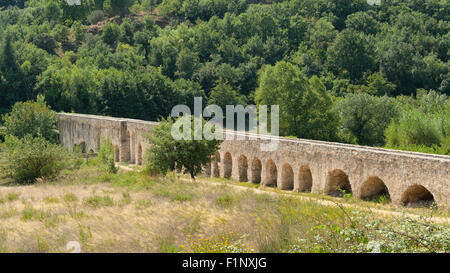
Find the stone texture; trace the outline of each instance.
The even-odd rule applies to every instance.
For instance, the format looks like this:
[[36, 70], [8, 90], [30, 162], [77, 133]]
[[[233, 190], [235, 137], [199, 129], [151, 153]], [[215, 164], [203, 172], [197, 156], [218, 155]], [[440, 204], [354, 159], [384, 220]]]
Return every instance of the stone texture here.
[[[348, 179], [353, 193], [356, 197], [365, 197], [378, 191], [370, 187], [380, 187], [379, 180], [385, 185], [393, 202], [397, 204], [413, 199], [420, 194], [417, 189], [423, 189], [419, 185], [431, 192], [439, 206], [450, 207], [450, 156], [426, 154], [319, 141], [265, 136], [258, 136], [251, 134], [237, 133], [244, 140], [225, 140], [211, 165], [205, 168], [206, 174], [220, 177], [229, 176], [236, 180], [246, 180], [263, 184], [276, 186], [280, 188], [291, 188], [290, 184], [293, 179], [293, 191], [311, 191], [315, 193], [323, 193], [331, 187], [327, 182], [342, 185], [341, 178]], [[78, 114], [59, 114], [60, 143], [71, 150], [74, 144], [84, 141], [86, 146], [85, 150], [97, 152], [102, 141], [108, 137], [116, 147], [119, 160], [134, 163], [141, 162], [149, 144], [144, 135], [152, 132], [156, 122]], [[262, 151], [261, 145], [275, 139], [279, 141], [278, 148], [273, 151]], [[228, 130], [228, 134], [236, 133]], [[242, 173], [247, 171], [247, 177]], [[408, 198], [408, 194], [415, 195]]]

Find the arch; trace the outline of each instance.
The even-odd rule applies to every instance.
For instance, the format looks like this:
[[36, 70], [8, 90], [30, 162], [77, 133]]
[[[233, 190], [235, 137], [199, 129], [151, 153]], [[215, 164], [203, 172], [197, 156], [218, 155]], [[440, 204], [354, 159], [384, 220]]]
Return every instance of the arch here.
[[137, 163], [138, 165], [142, 165], [143, 158], [142, 155], [142, 147], [140, 143], [138, 144], [137, 157]]
[[434, 201], [434, 197], [432, 193], [427, 189], [423, 186], [418, 184], [416, 184], [407, 188], [405, 192], [402, 194], [401, 198], [401, 202], [404, 206], [419, 207], [426, 206], [430, 206]]
[[230, 153], [228, 152], [226, 152], [224, 158], [224, 178], [230, 178], [232, 174], [232, 158]]
[[114, 150], [115, 148], [115, 162], [119, 162], [120, 160], [120, 150], [118, 145], [115, 145]]
[[238, 160], [239, 179], [240, 182], [247, 182], [248, 180], [248, 161], [246, 156], [242, 155], [241, 155]]
[[298, 184], [299, 186], [298, 191], [303, 192], [311, 192], [312, 186], [312, 176], [311, 171], [308, 165], [304, 165], [299, 168]]
[[265, 181], [265, 185], [268, 186], [278, 187], [277, 186], [277, 168], [273, 160], [269, 159], [266, 163]]
[[345, 172], [339, 169], [336, 169], [329, 172], [328, 173], [326, 180], [325, 189], [325, 194], [327, 194], [333, 196], [342, 196], [342, 191], [348, 192], [352, 192], [351, 187], [348, 176]]
[[82, 138], [80, 138], [78, 142], [78, 146], [79, 146], [82, 152], [82, 153], [86, 153], [86, 143], [84, 139]]
[[125, 155], [124, 161], [126, 162], [130, 162], [131, 160], [131, 142], [130, 131], [127, 130], [126, 137], [126, 146]]
[[135, 131], [132, 131], [131, 133], [131, 137], [129, 145], [130, 145], [130, 163], [134, 164], [138, 161], [136, 153], [137, 153], [136, 146], [136, 136]]
[[211, 162], [207, 163], [207, 164], [203, 166], [204, 176], [206, 177], [210, 177], [211, 175], [212, 162]]
[[215, 177], [220, 177], [220, 166], [219, 164], [221, 161], [220, 153], [218, 152], [216, 152], [216, 156], [215, 154], [212, 165], [212, 175]]
[[390, 199], [389, 192], [387, 187], [385, 184], [379, 177], [375, 176], [369, 176], [362, 184], [359, 195], [361, 199], [372, 200], [378, 200], [381, 196], [385, 196], [389, 199]]
[[294, 175], [292, 167], [287, 163], [285, 163], [282, 167], [281, 187], [282, 190], [292, 190], [294, 186]]
[[261, 181], [261, 176], [262, 166], [261, 162], [258, 158], [254, 158], [252, 162], [251, 171], [252, 175], [251, 176], [251, 182], [256, 183], [260, 183]]

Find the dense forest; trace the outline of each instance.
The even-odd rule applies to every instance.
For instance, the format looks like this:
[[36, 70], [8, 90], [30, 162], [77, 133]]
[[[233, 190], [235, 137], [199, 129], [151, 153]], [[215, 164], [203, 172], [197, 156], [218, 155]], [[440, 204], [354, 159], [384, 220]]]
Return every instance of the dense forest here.
[[53, 110], [153, 120], [169, 116], [172, 106], [179, 104], [193, 105], [194, 96], [202, 96], [205, 102], [221, 106], [232, 104], [280, 104], [280, 134], [289, 136], [435, 153], [450, 154], [450, 0], [382, 0], [380, 5], [369, 5], [366, 0], [293, 0], [289, 1], [223, 0], [1, 0], [0, 8], [0, 113], [7, 113], [17, 101], [35, 100], [40, 93]]

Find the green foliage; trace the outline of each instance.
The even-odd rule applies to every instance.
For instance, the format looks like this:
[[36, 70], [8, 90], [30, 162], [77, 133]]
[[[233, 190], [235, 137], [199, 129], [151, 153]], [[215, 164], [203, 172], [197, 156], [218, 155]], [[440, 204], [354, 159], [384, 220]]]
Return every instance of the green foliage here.
[[105, 24], [102, 29], [102, 40], [107, 44], [112, 45], [118, 41], [120, 36], [120, 30], [119, 26], [115, 23], [105, 23]]
[[57, 117], [56, 112], [49, 109], [44, 100], [43, 96], [40, 96], [36, 102], [29, 101], [27, 102], [19, 102], [15, 104], [11, 112], [3, 115], [2, 119], [5, 124], [1, 133], [4, 137], [9, 135], [14, 136], [19, 138], [23, 138], [27, 135], [31, 135], [33, 137], [41, 137], [53, 143], [57, 142], [58, 132], [56, 128]]
[[[330, 110], [337, 100], [329, 96], [345, 97], [346, 93], [366, 93], [376, 96], [395, 96], [398, 105], [405, 101], [410, 109], [428, 107], [418, 101], [411, 102], [402, 95], [419, 97], [422, 90], [435, 90], [446, 95], [450, 95], [450, 68], [449, 64], [450, 28], [447, 2], [439, 0], [413, 1], [383, 1], [382, 5], [368, 6], [365, 0], [303, 0], [281, 1], [207, 0], [81, 0], [81, 5], [69, 5], [66, 0], [28, 0], [4, 0], [0, 7], [16, 6], [0, 10], [0, 113], [8, 112], [16, 102], [36, 99], [37, 94], [44, 94], [50, 106], [57, 111], [74, 112], [153, 120], [169, 115], [172, 107], [178, 104], [192, 105], [194, 96], [202, 96], [204, 100], [222, 106], [228, 104], [255, 104], [267, 100], [279, 105], [282, 112], [281, 134], [310, 138], [379, 145], [385, 142], [376, 129], [375, 136], [364, 136], [372, 133], [368, 130], [357, 138], [348, 128]], [[272, 68], [283, 62], [297, 65], [302, 74], [277, 72]], [[261, 99], [261, 89], [271, 81], [277, 95], [272, 99]], [[104, 19], [106, 24], [90, 25]], [[447, 134], [440, 140], [446, 144]], [[267, 74], [277, 74], [270, 80]]]
[[104, 19], [104, 14], [103, 10], [94, 10], [87, 18], [90, 24], [95, 24]]
[[122, 15], [127, 13], [128, 12], [128, 8], [132, 5], [133, 1], [134, 0], [109, 0], [109, 2], [112, 12], [114, 15], [118, 14]]
[[411, 110], [409, 111], [405, 111], [397, 122], [393, 122], [386, 130], [386, 138], [388, 146], [418, 145], [430, 146], [434, 145], [438, 145], [441, 143], [442, 133], [442, 122], [439, 117], [428, 115], [418, 110]]
[[239, 93], [235, 91], [230, 84], [224, 82], [220, 82], [211, 90], [208, 102], [208, 105], [212, 105], [214, 104], [219, 106], [224, 110], [226, 109], [226, 105], [245, 105], [245, 102], [243, 97], [238, 94]]
[[232, 207], [236, 200], [236, 198], [231, 194], [227, 193], [222, 195], [221, 195], [216, 198], [216, 204], [221, 207], [225, 208], [229, 208]]
[[30, 135], [27, 135], [20, 139], [14, 136], [9, 135], [5, 137], [5, 152], [8, 162], [5, 167], [5, 172], [15, 180], [20, 183], [33, 183], [36, 179], [41, 177], [46, 178], [51, 178], [58, 174], [63, 169], [67, 166], [68, 152], [58, 144], [53, 144], [41, 137], [34, 138]]
[[40, 33], [34, 37], [33, 42], [36, 46], [37, 47], [46, 51], [51, 54], [53, 54], [55, 50], [58, 46], [56, 40], [50, 34], [46, 33]]
[[335, 105], [335, 110], [339, 115], [341, 120], [343, 133], [347, 132], [356, 138], [357, 144], [370, 145], [384, 145], [384, 131], [390, 123], [392, 119], [397, 117], [398, 113], [398, 108], [391, 98], [386, 96], [380, 97], [372, 96], [365, 93], [361, 93], [357, 94], [349, 94]]
[[332, 46], [328, 48], [328, 57], [330, 65], [333, 68], [336, 75], [342, 74], [342, 76], [346, 76], [347, 72], [349, 78], [354, 81], [362, 78], [363, 74], [374, 69], [374, 58], [375, 52], [368, 38], [362, 34], [350, 29], [346, 29], [338, 34]]
[[433, 91], [418, 90], [416, 98], [408, 97], [399, 97], [398, 99], [402, 109], [401, 116], [397, 119], [393, 120], [391, 124], [387, 127], [385, 132], [387, 145], [388, 148], [402, 149], [420, 152], [446, 154], [450, 154], [450, 101], [446, 95]]
[[315, 76], [309, 80], [304, 76], [299, 68], [292, 64], [285, 62], [280, 62], [273, 66], [266, 66], [260, 78], [260, 85], [256, 91], [255, 98], [257, 105], [280, 105], [280, 133], [283, 135], [291, 135], [303, 138], [309, 138], [327, 140], [331, 140], [335, 138], [335, 133], [337, 124], [333, 113], [331, 113], [332, 99], [319, 79]]
[[101, 145], [99, 151], [98, 156], [100, 160], [103, 164], [107, 166], [107, 169], [108, 173], [115, 173], [117, 172], [117, 168], [115, 165], [115, 152], [114, 147], [110, 140], [109, 139], [105, 139]]
[[[148, 164], [156, 168], [162, 173], [175, 170], [179, 172], [189, 173], [193, 180], [197, 174], [201, 172], [203, 166], [210, 162], [211, 158], [219, 148], [221, 140], [207, 140], [202, 137], [202, 140], [194, 140], [194, 120], [191, 116], [179, 117], [176, 121], [171, 118], [161, 120], [160, 124], [154, 128], [153, 134], [147, 137], [152, 145], [148, 151]], [[185, 121], [190, 126], [186, 132], [188, 139], [175, 140], [172, 134], [172, 128], [176, 122], [182, 122]], [[201, 124], [205, 124], [204, 120]]]

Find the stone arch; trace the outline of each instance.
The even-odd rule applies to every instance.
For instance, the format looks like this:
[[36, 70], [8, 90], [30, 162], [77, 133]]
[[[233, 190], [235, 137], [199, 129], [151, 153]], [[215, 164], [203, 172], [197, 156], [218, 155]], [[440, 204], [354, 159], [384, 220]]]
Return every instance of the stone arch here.
[[325, 194], [333, 196], [342, 196], [342, 190], [346, 192], [352, 192], [351, 187], [348, 176], [345, 172], [339, 169], [336, 169], [329, 172], [328, 173], [326, 180], [325, 189]]
[[136, 136], [135, 131], [132, 131], [131, 133], [131, 137], [129, 145], [130, 145], [130, 163], [134, 163], [133, 164], [137, 163], [138, 160], [137, 155]]
[[138, 165], [142, 165], [143, 161], [142, 150], [142, 146], [139, 142], [137, 152], [137, 163]]
[[266, 163], [265, 182], [265, 186], [270, 186], [277, 187], [277, 168], [273, 160], [269, 159]]
[[220, 153], [218, 152], [216, 152], [216, 153], [213, 160], [212, 165], [212, 175], [215, 177], [220, 177], [220, 164], [219, 164], [221, 161]]
[[118, 145], [115, 145], [114, 149], [115, 151], [115, 162], [119, 162], [120, 160], [120, 150]]
[[206, 177], [210, 177], [211, 176], [212, 166], [212, 162], [210, 162], [205, 165], [203, 167], [204, 176]]
[[427, 189], [423, 186], [418, 184], [416, 184], [407, 188], [405, 192], [402, 194], [400, 202], [405, 206], [417, 207], [426, 206], [427, 206], [431, 205], [434, 201], [434, 197], [432, 193]]
[[376, 176], [369, 176], [362, 184], [359, 196], [361, 199], [372, 200], [378, 199], [379, 197], [384, 195], [385, 196], [389, 199], [391, 198], [390, 197], [388, 189], [384, 182], [378, 177]]
[[87, 146], [85, 140], [82, 138], [80, 138], [78, 142], [78, 146], [79, 146], [82, 152], [82, 153], [86, 153], [86, 150]]
[[130, 162], [131, 160], [131, 139], [130, 132], [131, 131], [127, 130], [126, 137], [126, 144], [125, 155], [124, 161], [126, 162]]
[[248, 180], [248, 161], [246, 156], [245, 155], [241, 155], [238, 160], [239, 179], [240, 182], [247, 182]]
[[292, 167], [287, 163], [285, 163], [282, 167], [281, 187], [282, 190], [292, 190], [294, 186], [294, 175]]
[[226, 152], [224, 156], [224, 178], [230, 178], [232, 174], [232, 157], [230, 153], [228, 152]]
[[262, 166], [261, 162], [258, 158], [254, 158], [252, 162], [251, 171], [252, 173], [251, 178], [251, 182], [255, 183], [259, 183], [261, 182], [261, 178]]
[[304, 165], [299, 168], [298, 183], [298, 191], [303, 192], [310, 192], [312, 188], [312, 174], [309, 166], [308, 165]]

